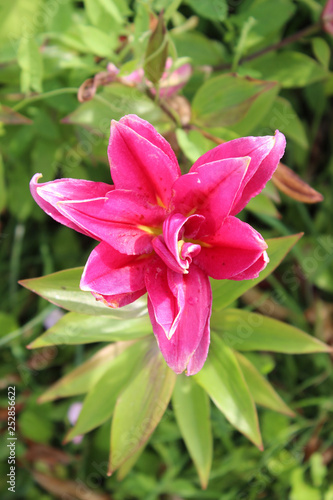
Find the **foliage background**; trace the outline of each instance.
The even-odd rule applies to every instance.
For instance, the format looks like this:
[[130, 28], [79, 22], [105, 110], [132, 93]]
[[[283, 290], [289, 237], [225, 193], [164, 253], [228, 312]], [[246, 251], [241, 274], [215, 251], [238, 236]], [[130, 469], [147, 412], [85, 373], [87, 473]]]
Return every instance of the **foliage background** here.
[[[6, 435], [6, 387], [15, 384], [17, 392], [18, 464], [16, 497], [28, 499], [74, 498], [109, 499], [205, 498], [218, 499], [290, 498], [294, 500], [333, 499], [333, 479], [332, 366], [328, 354], [294, 356], [250, 353], [249, 359], [265, 374], [297, 414], [295, 419], [263, 409], [259, 413], [265, 449], [262, 453], [242, 436], [212, 407], [212, 420], [215, 450], [210, 484], [203, 492], [185, 447], [170, 406], [138, 462], [122, 482], [105, 476], [109, 444], [109, 424], [86, 435], [80, 444], [61, 445], [69, 426], [67, 411], [76, 398], [38, 405], [37, 400], [48, 386], [96, 351], [97, 345], [61, 346], [29, 351], [25, 346], [46, 328], [45, 322], [55, 308], [17, 284], [18, 279], [33, 277], [84, 264], [93, 246], [86, 238], [52, 221], [34, 204], [27, 185], [34, 172], [43, 172], [44, 182], [60, 176], [110, 181], [106, 153], [110, 118], [118, 119], [129, 111], [149, 120], [171, 141], [185, 172], [197, 156], [214, 145], [207, 134], [226, 140], [242, 135], [269, 135], [277, 128], [287, 135], [288, 147], [284, 162], [325, 197], [319, 205], [305, 205], [276, 191], [273, 185], [244, 216], [267, 238], [305, 231], [302, 239], [273, 276], [246, 294], [240, 302], [243, 307], [281, 318], [332, 344], [333, 251], [332, 230], [333, 211], [331, 196], [333, 170], [332, 139], [332, 38], [317, 26], [300, 37], [296, 33], [318, 22], [324, 2], [313, 0], [262, 0], [168, 1], [86, 0], [80, 3], [69, 0], [17, 0], [0, 4], [1, 159], [0, 163], [1, 257], [1, 399], [2, 445]], [[182, 92], [191, 104], [193, 124], [206, 132], [205, 138], [199, 131], [180, 126], [175, 134], [175, 121], [141, 90], [116, 83], [100, 88], [95, 98], [81, 105], [77, 99], [77, 89], [88, 78], [104, 70], [110, 60], [126, 74], [143, 63], [154, 16], [164, 8], [171, 57], [188, 57], [195, 71]], [[1, 498], [12, 498], [6, 484], [7, 448], [1, 445]], [[256, 53], [290, 36], [292, 41], [260, 56]], [[188, 105], [181, 101], [180, 121], [186, 120]], [[261, 85], [245, 79], [245, 75], [261, 81]], [[221, 77], [231, 71], [239, 77]]]

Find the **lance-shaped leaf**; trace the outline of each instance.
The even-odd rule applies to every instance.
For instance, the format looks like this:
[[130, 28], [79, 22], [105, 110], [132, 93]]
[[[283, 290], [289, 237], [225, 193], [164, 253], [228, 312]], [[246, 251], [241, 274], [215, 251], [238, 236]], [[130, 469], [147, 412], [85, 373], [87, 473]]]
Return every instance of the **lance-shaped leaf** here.
[[24, 94], [32, 90], [38, 92], [42, 92], [43, 64], [42, 56], [34, 37], [22, 37], [19, 46], [17, 53], [17, 60], [21, 70], [20, 78], [21, 90]]
[[247, 437], [260, 449], [262, 449], [262, 442], [256, 409], [253, 399], [244, 378], [242, 371], [232, 350], [216, 335], [212, 335], [212, 341], [208, 358], [203, 368], [194, 378], [205, 390], [219, 409], [225, 416], [233, 426], [241, 432]]
[[117, 475], [117, 479], [118, 481], [122, 481], [127, 475], [131, 470], [141, 455], [146, 446], [147, 443], [144, 443], [135, 453], [118, 468]]
[[331, 348], [316, 338], [311, 336], [295, 327], [275, 319], [259, 314], [250, 312], [243, 310], [232, 308], [217, 312], [212, 316], [211, 327], [224, 341], [228, 345], [242, 351], [260, 350], [278, 352], [289, 354], [300, 354], [316, 352], [332, 352]]
[[0, 105], [0, 122], [1, 122], [7, 125], [33, 124], [33, 121], [28, 118], [13, 110], [9, 107], [8, 106]]
[[42, 403], [58, 399], [86, 393], [90, 389], [109, 367], [109, 363], [131, 345], [131, 342], [118, 342], [109, 345], [103, 348], [81, 365], [63, 377], [54, 384], [39, 398], [39, 402]]
[[139, 366], [142, 364], [142, 360], [149, 348], [150, 340], [145, 339], [130, 346], [109, 362], [109, 367], [91, 388], [88, 393], [85, 399], [78, 419], [75, 425], [68, 433], [65, 439], [66, 443], [78, 435], [83, 434], [99, 426], [111, 417], [118, 397], [120, 393], [126, 386], [131, 379], [135, 376]]
[[210, 417], [209, 399], [205, 391], [194, 381], [193, 377], [187, 377], [181, 374], [177, 379], [172, 399], [173, 406], [178, 425], [180, 429], [188, 451], [195, 465], [199, 475], [202, 488], [206, 488], [208, 482], [212, 461], [212, 455], [213, 447]]
[[84, 267], [80, 267], [58, 272], [38, 278], [22, 280], [18, 283], [36, 293], [52, 303], [70, 311], [86, 314], [97, 315], [107, 315], [117, 319], [123, 319], [140, 316], [146, 309], [145, 299], [140, 299], [131, 304], [120, 309], [113, 309], [106, 306], [101, 302], [96, 300], [90, 292], [80, 290], [79, 285], [81, 277]]
[[270, 261], [264, 270], [260, 272], [260, 274], [258, 278], [251, 280], [236, 281], [228, 280], [211, 280], [211, 282], [213, 293], [213, 310], [219, 310], [227, 306], [242, 295], [246, 291], [258, 284], [270, 274], [278, 266], [285, 256], [299, 239], [302, 235], [302, 233], [285, 237], [270, 239], [266, 240], [268, 247], [267, 251]]
[[192, 110], [193, 116], [193, 121], [199, 125], [209, 127], [229, 127], [234, 125], [243, 120], [257, 100], [265, 93], [269, 94], [269, 99], [265, 101], [265, 105], [256, 110], [256, 121], [258, 118], [258, 111], [260, 115], [259, 119], [266, 114], [273, 103], [279, 86], [274, 82], [263, 81], [231, 74], [224, 74], [211, 78], [200, 87], [193, 100]]
[[168, 52], [167, 34], [162, 11], [159, 16], [157, 24], [149, 39], [145, 55], [144, 70], [146, 78], [154, 84], [157, 84], [161, 78], [164, 71]]
[[293, 417], [296, 415], [285, 403], [267, 380], [247, 358], [241, 354], [235, 351], [235, 354], [255, 403], [280, 413]]
[[262, 193], [261, 193], [250, 200], [246, 207], [247, 210], [256, 214], [263, 214], [268, 215], [272, 217], [279, 218], [281, 217], [279, 213], [272, 200]]
[[117, 401], [112, 422], [111, 435], [111, 445], [109, 467], [110, 474], [127, 460], [143, 446], [147, 441], [161, 419], [170, 400], [176, 379], [176, 375], [166, 364], [154, 341], [143, 362], [139, 373], [121, 394]]
[[152, 327], [148, 315], [137, 318], [125, 319], [120, 321], [109, 316], [94, 316], [71, 312], [62, 317], [56, 324], [26, 347], [31, 348], [38, 348], [53, 345], [58, 345], [62, 344], [73, 345], [100, 342], [130, 340], [149, 335], [152, 331]]
[[272, 180], [276, 187], [286, 194], [288, 196], [298, 201], [305, 203], [315, 203], [319, 202], [323, 200], [323, 196], [317, 191], [310, 186], [304, 181], [294, 172], [290, 168], [280, 162], [277, 169], [273, 175]]

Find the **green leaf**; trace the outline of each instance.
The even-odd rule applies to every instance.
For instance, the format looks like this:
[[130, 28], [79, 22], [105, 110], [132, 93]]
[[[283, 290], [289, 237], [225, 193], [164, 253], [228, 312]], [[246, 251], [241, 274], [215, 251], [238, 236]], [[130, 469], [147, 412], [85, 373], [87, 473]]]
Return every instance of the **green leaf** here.
[[119, 397], [117, 401], [112, 422], [111, 433], [111, 445], [109, 469], [109, 473], [113, 472], [141, 448], [148, 439], [158, 424], [163, 415], [170, 400], [176, 379], [176, 375], [166, 364], [154, 342], [149, 352], [140, 371]]
[[289, 354], [300, 354], [318, 352], [332, 352], [331, 348], [314, 337], [312, 337], [299, 329], [281, 321], [259, 314], [250, 312], [243, 310], [230, 308], [215, 313], [212, 317], [211, 326], [212, 330], [216, 331], [226, 344], [238, 350], [245, 351], [260, 350], [278, 352]]
[[163, 17], [163, 11], [161, 11], [156, 28], [152, 33], [149, 39], [145, 55], [144, 70], [146, 78], [154, 84], [157, 84], [161, 78], [165, 68], [165, 65], [168, 53], [168, 48], [167, 33]]
[[89, 19], [93, 25], [99, 29], [104, 31], [107, 33], [111, 31], [116, 33], [119, 32], [125, 21], [127, 16], [131, 12], [125, 0], [84, 0], [85, 8]]
[[[30, 173], [26, 166], [26, 163], [16, 159], [16, 162], [10, 164], [10, 168], [5, 168], [5, 173], [7, 189], [7, 204], [10, 212], [21, 221], [25, 221], [31, 213], [34, 206], [34, 202], [29, 189]], [[26, 134], [27, 130], [25, 130]]]
[[303, 123], [298, 117], [290, 102], [282, 97], [277, 97], [268, 116], [269, 116], [269, 121], [268, 125], [272, 130], [272, 134], [277, 129], [291, 139], [297, 144], [303, 148], [308, 148], [308, 141], [305, 129]]
[[186, 132], [182, 129], [176, 129], [176, 135], [178, 143], [183, 152], [188, 159], [193, 163], [201, 156], [206, 152], [216, 146], [216, 144], [203, 136], [199, 131], [195, 130], [191, 130]]
[[233, 74], [224, 74], [211, 78], [200, 87], [194, 97], [192, 107], [193, 121], [201, 126], [214, 127], [226, 127], [234, 125], [239, 122], [247, 115], [257, 99], [264, 94], [268, 92], [270, 97], [267, 104], [267, 109], [261, 110], [261, 105], [257, 111], [266, 114], [275, 97], [278, 87], [275, 82], [271, 82], [256, 80], [251, 78], [238, 76]]
[[211, 280], [213, 295], [213, 310], [217, 311], [229, 305], [242, 295], [246, 291], [259, 283], [267, 277], [278, 266], [285, 256], [296, 243], [303, 234], [297, 234], [295, 235], [265, 240], [268, 245], [268, 250], [267, 250], [270, 261], [264, 270], [260, 274], [258, 278], [251, 280], [238, 281], [226, 280]]
[[[275, 82], [266, 82], [267, 86], [265, 90], [257, 95], [246, 114], [240, 121], [230, 127], [228, 131], [236, 133], [239, 136], [244, 136], [254, 132], [255, 128], [261, 125], [264, 118], [271, 115], [271, 109], [275, 99], [281, 87]], [[261, 131], [259, 135], [263, 135]]]
[[26, 94], [30, 91], [42, 92], [42, 88], [43, 66], [42, 57], [37, 44], [33, 38], [23, 37], [20, 42], [17, 57], [18, 63], [21, 69], [20, 81], [21, 83], [21, 91]]
[[54, 345], [59, 345], [63, 344], [70, 345], [74, 345], [101, 342], [126, 340], [130, 340], [145, 336], [151, 333], [152, 327], [148, 315], [137, 318], [125, 319], [113, 318], [109, 316], [96, 316], [77, 313], [72, 312], [65, 315], [52, 327], [26, 347], [31, 349]]
[[111, 417], [118, 397], [120, 393], [135, 374], [149, 348], [152, 339], [136, 342], [111, 360], [110, 359], [108, 368], [98, 380], [90, 389], [85, 399], [78, 419], [76, 424], [67, 434], [65, 440], [67, 442], [71, 441], [75, 436], [86, 433], [99, 426]]
[[190, 57], [194, 65], [214, 65], [219, 64], [224, 60], [226, 52], [224, 46], [220, 43], [214, 40], [211, 40], [199, 32], [192, 31], [190, 32], [186, 32], [170, 33], [171, 39], [174, 43], [179, 57]]
[[200, 372], [194, 376], [195, 380], [202, 386], [209, 395], [215, 404], [230, 422], [232, 425], [246, 436], [257, 446], [262, 450], [262, 442], [260, 433], [256, 408], [240, 367], [233, 352], [218, 336], [213, 334], [209, 354], [204, 366]]
[[121, 354], [123, 350], [127, 349], [131, 344], [131, 342], [117, 342], [102, 348], [96, 354], [52, 385], [39, 399], [40, 403], [51, 401], [56, 399], [79, 395], [87, 392], [105, 372], [108, 368], [113, 359]]
[[30, 124], [34, 123], [30, 119], [11, 109], [10, 107], [6, 106], [0, 104], [0, 122], [1, 122], [7, 125], [13, 125]]
[[235, 354], [251, 394], [256, 404], [263, 406], [272, 410], [289, 416], [294, 417], [295, 413], [287, 406], [271, 385], [266, 379], [246, 357], [235, 351]]
[[290, 496], [289, 495], [290, 500], [322, 500], [322, 495], [320, 490], [308, 484], [304, 476], [306, 474], [300, 466], [293, 469], [290, 473], [290, 483], [291, 487]]
[[256, 22], [246, 39], [246, 44], [245, 46], [247, 50], [261, 43], [267, 44], [268, 37], [277, 32], [282, 28], [295, 11], [295, 5], [289, 0], [276, 0], [273, 2], [270, 0], [256, 0], [249, 2], [244, 2], [239, 9], [240, 13], [231, 17], [230, 21], [236, 24], [239, 30], [250, 17], [255, 18]]
[[5, 172], [2, 155], [0, 153], [0, 213], [3, 211], [6, 206], [7, 198], [7, 193], [5, 181]]
[[93, 26], [89, 26], [80, 24], [76, 24], [71, 26], [70, 30], [65, 33], [50, 33], [48, 38], [57, 40], [61, 43], [73, 49], [83, 53], [88, 53], [103, 57], [112, 57], [113, 51], [117, 45], [117, 40], [115, 33], [105, 32]]
[[112, 317], [116, 319], [123, 319], [141, 316], [146, 309], [145, 303], [145, 299], [140, 299], [129, 305], [118, 309], [113, 309], [96, 300], [90, 292], [80, 290], [79, 284], [83, 270], [83, 266], [50, 274], [39, 278], [28, 279], [18, 282], [23, 286], [36, 293], [52, 303], [70, 311], [92, 315], [100, 315]]
[[247, 204], [246, 209], [256, 214], [265, 214], [275, 218], [279, 218], [281, 217], [277, 209], [271, 199], [269, 198], [263, 193], [259, 193], [258, 195], [251, 199], [249, 203]]
[[[3, 337], [19, 328], [19, 327], [16, 320], [14, 316], [7, 313], [3, 312], [0, 311], [0, 320], [1, 328], [0, 337]], [[0, 191], [1, 193], [1, 188]]]
[[331, 55], [331, 51], [329, 46], [328, 44], [323, 38], [319, 37], [316, 37], [312, 39], [312, 45], [313, 51], [317, 59], [322, 65], [325, 69], [328, 69]]
[[118, 468], [117, 477], [117, 481], [122, 481], [127, 475], [131, 470], [141, 455], [146, 446], [146, 443], [140, 447], [135, 453]]
[[[28, 38], [33, 33], [40, 31], [43, 26], [38, 15], [42, 8], [43, 4], [42, 0], [31, 0], [28, 2], [25, 0], [16, 0], [8, 2], [0, 2], [0, 39], [3, 41], [10, 41], [12, 45], [21, 37]], [[3, 47], [4, 42], [0, 43]]]
[[288, 50], [276, 53], [270, 53], [264, 56], [258, 58], [250, 63], [244, 63], [241, 70], [243, 75], [249, 71], [252, 75], [254, 70], [258, 72], [258, 77], [264, 80], [278, 81], [284, 88], [303, 87], [317, 81], [323, 80], [329, 76], [329, 72], [313, 59], [303, 53]]
[[212, 20], [213, 21], [223, 21], [227, 17], [228, 13], [228, 5], [226, 0], [216, 0], [208, 2], [205, 0], [186, 0], [186, 2], [200, 17]]
[[195, 465], [199, 475], [202, 488], [206, 489], [208, 482], [211, 468], [213, 447], [211, 426], [210, 421], [210, 413], [209, 400], [205, 391], [190, 377], [180, 374], [177, 378], [175, 387], [172, 398], [172, 402], [177, 422], [189, 453]]
[[52, 438], [54, 431], [52, 422], [40, 412], [35, 411], [28, 409], [20, 413], [18, 420], [18, 423], [20, 430], [21, 435], [25, 438], [27, 438], [37, 443], [49, 443]]

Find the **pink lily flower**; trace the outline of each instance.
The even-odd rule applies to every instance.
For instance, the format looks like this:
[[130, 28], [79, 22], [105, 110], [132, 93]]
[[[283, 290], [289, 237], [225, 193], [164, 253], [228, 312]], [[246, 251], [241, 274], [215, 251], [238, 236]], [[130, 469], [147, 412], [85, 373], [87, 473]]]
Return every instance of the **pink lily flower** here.
[[323, 25], [324, 30], [331, 35], [333, 35], [333, 0], [328, 0], [322, 12], [321, 17]]
[[[161, 78], [159, 92], [161, 98], [168, 98], [177, 93], [183, 88], [191, 76], [192, 72], [192, 66], [188, 63], [184, 63], [176, 69], [170, 72], [173, 64], [172, 57], [168, 57], [165, 66], [165, 70]], [[143, 68], [139, 68], [128, 75], [120, 77], [120, 81], [129, 84], [140, 85], [143, 81], [151, 90], [155, 95], [155, 90], [151, 82], [145, 79]], [[107, 67], [107, 71], [116, 78], [120, 70], [112, 63], [109, 63]]]
[[30, 183], [33, 197], [43, 210], [56, 220], [99, 241], [87, 261], [80, 283], [81, 289], [89, 291], [110, 307], [120, 307], [133, 301], [147, 292], [149, 314], [159, 347], [168, 365], [178, 374], [186, 369], [188, 375], [193, 375], [201, 369], [206, 359], [209, 347], [212, 298], [209, 276], [218, 279], [242, 280], [256, 278], [268, 262], [265, 242], [261, 235], [248, 224], [235, 217], [253, 197], [261, 191], [276, 169], [285, 148], [285, 137], [277, 131], [274, 136], [240, 138], [220, 145], [205, 154], [195, 162], [188, 174], [182, 175], [176, 157], [169, 144], [149, 123], [134, 115], [127, 115], [118, 122], [112, 121], [108, 153], [114, 185], [75, 179], [63, 179], [37, 184], [41, 174], [35, 174]]

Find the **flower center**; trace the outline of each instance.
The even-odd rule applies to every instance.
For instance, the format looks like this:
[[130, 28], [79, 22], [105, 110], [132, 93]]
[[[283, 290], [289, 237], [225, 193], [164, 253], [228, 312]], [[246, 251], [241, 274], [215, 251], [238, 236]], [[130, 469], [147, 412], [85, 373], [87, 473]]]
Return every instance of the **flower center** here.
[[156, 237], [152, 242], [154, 249], [159, 256], [170, 269], [182, 274], [188, 274], [190, 265], [193, 259], [201, 250], [201, 245], [197, 242], [191, 241], [197, 234], [204, 217], [199, 215], [191, 215], [189, 218], [177, 213], [167, 217], [163, 224], [163, 234]]

